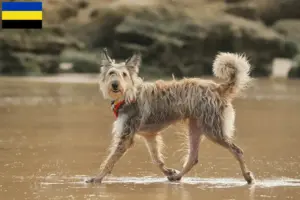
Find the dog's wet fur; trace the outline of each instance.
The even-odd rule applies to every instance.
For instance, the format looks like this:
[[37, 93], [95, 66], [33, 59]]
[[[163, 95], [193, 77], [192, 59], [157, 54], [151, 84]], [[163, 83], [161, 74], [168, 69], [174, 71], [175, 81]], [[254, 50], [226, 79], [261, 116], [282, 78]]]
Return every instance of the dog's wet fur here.
[[[145, 82], [138, 76], [141, 63], [141, 53], [136, 53], [124, 62], [117, 62], [108, 56], [107, 49], [104, 49], [101, 57], [101, 70], [99, 80], [99, 85], [104, 97], [116, 101], [125, 100], [125, 104], [119, 111], [119, 115], [113, 125], [113, 140], [111, 146], [110, 153], [101, 165], [100, 172], [97, 176], [88, 180], [87, 182], [101, 182], [104, 177], [111, 172], [116, 163], [132, 145], [136, 134], [141, 135], [144, 139], [152, 159], [164, 175], [171, 181], [178, 181], [198, 163], [198, 153], [199, 145], [204, 138], [208, 139], [230, 151], [239, 163], [242, 174], [249, 185], [254, 182], [254, 178], [252, 174], [248, 169], [245, 163], [242, 149], [235, 144], [233, 140], [235, 114], [231, 101], [247, 86], [251, 79], [249, 75], [250, 69], [250, 65], [245, 56], [231, 53], [219, 53], [216, 57], [213, 64], [213, 72], [215, 76], [224, 80], [221, 84], [208, 80], [203, 80], [199, 78], [185, 78], [180, 80]], [[169, 168], [165, 165], [161, 151], [162, 151], [163, 142], [160, 136], [161, 131], [172, 124], [182, 120], [187, 121], [188, 127], [189, 149], [186, 161], [181, 171]]]

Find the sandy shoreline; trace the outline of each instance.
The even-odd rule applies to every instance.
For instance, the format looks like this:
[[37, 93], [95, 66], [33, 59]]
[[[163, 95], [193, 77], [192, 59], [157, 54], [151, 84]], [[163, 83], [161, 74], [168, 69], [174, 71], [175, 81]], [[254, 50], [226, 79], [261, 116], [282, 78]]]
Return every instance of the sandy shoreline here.
[[9, 81], [24, 81], [37, 82], [56, 83], [97, 83], [98, 75], [99, 74], [56, 74], [58, 75], [46, 76], [0, 76], [0, 80]]

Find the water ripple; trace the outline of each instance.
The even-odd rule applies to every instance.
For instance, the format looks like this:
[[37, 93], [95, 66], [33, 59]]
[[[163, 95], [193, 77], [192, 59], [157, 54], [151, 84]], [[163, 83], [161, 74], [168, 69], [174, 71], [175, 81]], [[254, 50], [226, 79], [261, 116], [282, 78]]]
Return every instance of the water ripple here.
[[[152, 184], [158, 184], [156, 183], [165, 184], [178, 184], [199, 185], [204, 186], [210, 188], [226, 188], [235, 187], [248, 186], [244, 179], [228, 178], [203, 178], [185, 177], [179, 182], [170, 182], [164, 177], [151, 177], [147, 176], [145, 177], [110, 177], [103, 180], [102, 184], [145, 184], [143, 185]], [[300, 179], [286, 178], [275, 178], [271, 179], [256, 180], [255, 184], [251, 185], [251, 187], [267, 188], [276, 187], [300, 187]], [[44, 180], [39, 183], [43, 186], [52, 185], [58, 185], [69, 184], [85, 187], [89, 184], [84, 183], [87, 177], [83, 175], [79, 175], [72, 177], [62, 177], [54, 176], [43, 178]]]

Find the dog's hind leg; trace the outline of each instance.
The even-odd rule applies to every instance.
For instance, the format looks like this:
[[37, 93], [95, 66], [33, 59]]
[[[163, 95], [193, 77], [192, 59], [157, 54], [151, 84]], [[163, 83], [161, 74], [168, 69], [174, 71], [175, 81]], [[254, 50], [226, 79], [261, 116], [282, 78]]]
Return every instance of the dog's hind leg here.
[[[244, 177], [248, 184], [250, 184], [254, 182], [254, 178], [253, 174], [249, 171], [245, 162], [244, 157], [243, 150], [235, 144], [232, 141], [231, 135], [232, 135], [233, 130], [233, 126], [234, 120], [229, 120], [234, 118], [230, 117], [227, 117], [231, 115], [226, 115], [225, 119], [218, 120], [218, 122], [216, 121], [214, 132], [213, 130], [207, 132], [206, 135], [207, 138], [229, 150], [233, 155], [239, 163], [242, 173]], [[231, 114], [232, 116], [233, 114], [233, 110]]]
[[110, 174], [115, 164], [124, 154], [133, 143], [134, 134], [132, 133], [125, 134], [125, 133], [121, 135], [115, 135], [114, 137], [114, 141], [111, 148], [111, 151], [107, 158], [102, 164], [100, 168], [100, 172], [97, 176], [86, 181], [87, 183], [91, 183], [96, 182], [101, 183], [102, 179], [108, 174]]
[[233, 143], [231, 142], [225, 142], [223, 145], [224, 147], [229, 149], [230, 151], [238, 161], [243, 175], [245, 180], [246, 180], [248, 184], [252, 184], [255, 180], [253, 175], [252, 172], [249, 171], [244, 159], [244, 157], [242, 149]]
[[203, 140], [204, 136], [200, 128], [197, 124], [197, 120], [191, 119], [189, 121], [189, 152], [187, 160], [183, 168], [178, 174], [170, 176], [168, 176], [168, 180], [171, 181], [177, 181], [181, 179], [182, 177], [183, 176], [191, 170], [194, 165], [198, 163], [198, 155], [199, 145], [202, 140]]
[[178, 171], [174, 169], [166, 167], [164, 162], [162, 153], [163, 141], [160, 135], [156, 134], [152, 134], [154, 135], [150, 135], [144, 136], [145, 142], [149, 152], [152, 160], [155, 165], [157, 165], [164, 175], [169, 176], [170, 176], [174, 175], [178, 173]]
[[[249, 184], [253, 183], [255, 179], [254, 178], [253, 174], [249, 171], [244, 159], [244, 155], [243, 150], [231, 141], [230, 139], [226, 138], [213, 138], [212, 141], [222, 146], [230, 151], [239, 163], [244, 178], [247, 182]], [[210, 138], [209, 136], [208, 138]]]

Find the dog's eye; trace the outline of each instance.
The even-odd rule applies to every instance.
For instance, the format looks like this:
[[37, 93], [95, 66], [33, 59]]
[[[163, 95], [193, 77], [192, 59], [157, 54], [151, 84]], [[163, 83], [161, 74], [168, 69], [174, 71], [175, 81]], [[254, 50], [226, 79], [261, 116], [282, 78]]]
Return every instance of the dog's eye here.
[[122, 75], [124, 76], [122, 77], [124, 77], [128, 76], [127, 75], [124, 71]]
[[109, 75], [112, 75], [116, 72], [111, 71], [110, 73], [109, 71]]

